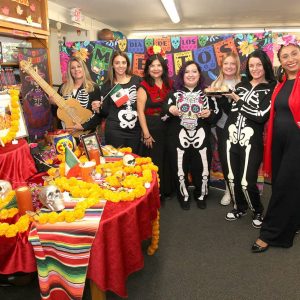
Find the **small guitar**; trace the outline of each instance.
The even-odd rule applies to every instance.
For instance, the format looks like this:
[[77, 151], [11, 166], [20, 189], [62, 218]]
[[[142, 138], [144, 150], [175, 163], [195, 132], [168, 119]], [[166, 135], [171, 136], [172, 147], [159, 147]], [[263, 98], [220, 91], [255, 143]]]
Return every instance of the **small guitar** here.
[[[31, 76], [38, 84], [49, 96], [53, 98], [55, 102], [58, 107], [57, 114], [58, 118], [64, 122], [67, 129], [72, 128], [75, 123], [83, 124], [92, 116], [92, 112], [87, 109], [82, 107], [77, 99], [70, 98], [66, 100], [61, 96], [40, 76], [33, 68], [31, 63], [27, 61], [23, 60], [19, 62], [21, 69]], [[83, 134], [88, 133], [88, 131], [76, 131], [72, 132], [73, 137], [78, 137]]]

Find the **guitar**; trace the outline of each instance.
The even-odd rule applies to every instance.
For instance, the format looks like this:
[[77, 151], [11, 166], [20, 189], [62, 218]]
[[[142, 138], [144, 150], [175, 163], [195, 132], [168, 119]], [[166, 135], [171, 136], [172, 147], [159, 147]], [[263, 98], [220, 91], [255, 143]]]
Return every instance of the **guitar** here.
[[[64, 122], [67, 129], [72, 128], [76, 123], [83, 124], [91, 117], [93, 113], [89, 110], [81, 106], [78, 100], [71, 98], [66, 100], [61, 96], [40, 76], [33, 68], [31, 63], [27, 61], [23, 60], [19, 62], [21, 69], [31, 76], [37, 83], [48, 95], [54, 99], [54, 101], [58, 107], [57, 114], [58, 118]], [[79, 137], [80, 135], [88, 133], [90, 131], [75, 131], [71, 133], [75, 137]]]

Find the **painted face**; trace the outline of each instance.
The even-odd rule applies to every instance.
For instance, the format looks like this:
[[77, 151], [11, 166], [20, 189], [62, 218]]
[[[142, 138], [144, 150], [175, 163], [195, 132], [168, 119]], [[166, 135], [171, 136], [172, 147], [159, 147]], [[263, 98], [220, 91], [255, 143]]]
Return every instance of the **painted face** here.
[[84, 75], [84, 72], [82, 67], [79, 62], [75, 61], [72, 61], [70, 67], [71, 76], [72, 76], [74, 80], [83, 79]]
[[264, 81], [265, 79], [265, 72], [263, 66], [263, 65], [260, 59], [255, 57], [250, 57], [248, 65], [249, 65], [249, 69], [250, 73], [254, 80], [259, 81], [259, 80]]
[[191, 64], [186, 67], [183, 79], [184, 80], [184, 84], [187, 88], [191, 88], [192, 89], [196, 87], [198, 83], [200, 78], [200, 74], [196, 65], [195, 64]]
[[225, 79], [232, 77], [236, 75], [237, 69], [236, 61], [231, 55], [224, 60], [222, 67], [222, 69]]
[[150, 64], [149, 69], [149, 74], [153, 79], [157, 79], [161, 78], [161, 77], [163, 73], [163, 68], [159, 60], [157, 59], [155, 60]]
[[279, 59], [283, 68], [286, 72], [288, 76], [290, 76], [297, 73], [300, 69], [300, 48], [294, 45], [289, 45], [284, 47], [281, 50]]
[[126, 72], [127, 67], [127, 63], [126, 59], [122, 56], [116, 56], [113, 62], [113, 68], [115, 72], [115, 74], [121, 76], [119, 75], [124, 75]]

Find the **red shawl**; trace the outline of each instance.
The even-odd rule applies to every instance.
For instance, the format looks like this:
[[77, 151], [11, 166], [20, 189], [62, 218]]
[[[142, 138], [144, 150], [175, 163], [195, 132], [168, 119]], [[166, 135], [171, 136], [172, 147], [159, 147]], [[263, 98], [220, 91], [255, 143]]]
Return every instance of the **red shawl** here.
[[[277, 84], [272, 95], [271, 101], [271, 105], [270, 118], [268, 123], [267, 134], [267, 139], [264, 154], [264, 170], [266, 176], [271, 177], [272, 171], [272, 166], [271, 155], [272, 145], [273, 127], [274, 123], [275, 111], [274, 107], [276, 98], [279, 92], [287, 80], [286, 76], [285, 76], [282, 83]], [[293, 115], [294, 120], [297, 126], [300, 128], [300, 72], [298, 72], [295, 81], [293, 88], [288, 101], [290, 109]]]

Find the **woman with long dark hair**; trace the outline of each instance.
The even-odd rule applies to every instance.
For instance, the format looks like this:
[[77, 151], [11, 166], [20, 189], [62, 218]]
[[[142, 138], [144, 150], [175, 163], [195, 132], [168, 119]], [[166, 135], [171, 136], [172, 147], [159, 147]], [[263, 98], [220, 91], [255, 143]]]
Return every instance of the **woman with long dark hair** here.
[[257, 184], [258, 171], [263, 158], [263, 139], [264, 125], [269, 117], [271, 96], [276, 83], [270, 59], [264, 51], [260, 50], [256, 50], [248, 56], [246, 68], [246, 73], [247, 79], [238, 84], [235, 89], [235, 92], [230, 95], [233, 100], [232, 107], [225, 125], [224, 131], [226, 135], [226, 153], [227, 171], [225, 175], [231, 194], [233, 202], [233, 210], [227, 213], [225, 219], [229, 221], [236, 220], [245, 215], [249, 206], [253, 214], [253, 220], [252, 225], [256, 228], [260, 228], [263, 217], [263, 206], [260, 200], [260, 196]]
[[[129, 59], [126, 53], [119, 51], [115, 51], [111, 59], [108, 71], [108, 78], [102, 87], [101, 92], [101, 96], [104, 98], [102, 106], [100, 110], [100, 115], [106, 119], [105, 128], [105, 143], [113, 146], [117, 148], [120, 147], [131, 147], [134, 153], [139, 153], [141, 130], [138, 120], [137, 113], [137, 89], [141, 81], [141, 78], [132, 74]], [[119, 84], [123, 90], [124, 94], [128, 96], [127, 101], [121, 105], [117, 105], [111, 97], [110, 92], [116, 84]], [[93, 109], [98, 110], [102, 104], [98, 101], [97, 101], [93, 103]]]
[[170, 179], [168, 159], [166, 151], [167, 147], [166, 134], [166, 124], [161, 119], [161, 113], [162, 107], [172, 87], [172, 82], [169, 78], [167, 61], [163, 57], [164, 54], [159, 46], [152, 46], [148, 51], [148, 57], [145, 64], [144, 71], [144, 79], [141, 83], [137, 96], [137, 108], [140, 125], [142, 129], [142, 138], [144, 146], [141, 152], [142, 155], [151, 157], [153, 161], [159, 168], [158, 172], [160, 177], [160, 190], [162, 198], [169, 196], [172, 192], [172, 188]]
[[300, 227], [300, 203], [299, 199], [300, 191], [300, 86], [300, 45], [295, 36], [283, 36], [279, 42], [281, 46], [278, 53], [278, 57], [284, 72], [283, 81], [277, 85], [272, 96], [270, 120], [268, 124], [267, 139], [265, 152], [264, 169], [266, 173], [272, 178], [272, 193], [266, 215], [261, 228], [259, 237], [252, 247], [252, 252], [257, 253], [262, 252], [267, 250], [269, 246], [285, 247], [291, 247], [296, 233]]
[[168, 142], [168, 152], [170, 156], [173, 178], [174, 176], [177, 195], [178, 199], [182, 208], [186, 210], [190, 209], [190, 198], [188, 190], [188, 173], [191, 172], [192, 180], [195, 187], [194, 193], [194, 197], [199, 208], [206, 209], [206, 199], [208, 195], [208, 184], [212, 154], [210, 141], [211, 125], [216, 122], [220, 115], [215, 101], [208, 98], [203, 92], [203, 79], [199, 65], [193, 61], [189, 61], [181, 67], [174, 84], [174, 91], [169, 95], [167, 100], [164, 105], [164, 112], [162, 117], [168, 124], [167, 138]]

